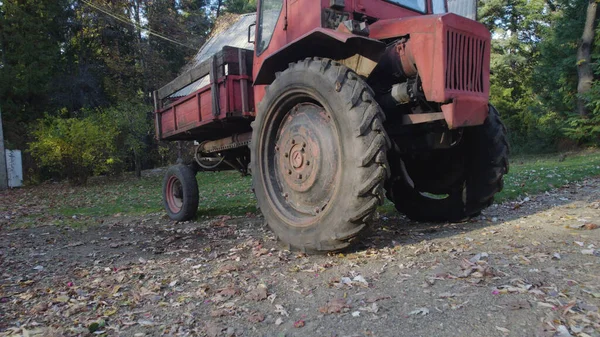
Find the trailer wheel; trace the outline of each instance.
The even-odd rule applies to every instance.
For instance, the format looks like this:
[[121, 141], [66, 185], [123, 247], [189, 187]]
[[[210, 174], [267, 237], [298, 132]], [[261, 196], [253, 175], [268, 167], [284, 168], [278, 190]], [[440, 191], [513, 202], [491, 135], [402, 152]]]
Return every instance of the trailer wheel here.
[[163, 204], [170, 219], [177, 221], [186, 221], [192, 219], [196, 214], [198, 208], [199, 198], [198, 186], [194, 171], [190, 167], [180, 164], [169, 167], [165, 175], [163, 182]]
[[373, 93], [367, 84], [351, 70], [329, 59], [309, 58], [300, 62], [290, 64], [289, 68], [276, 76], [259, 105], [256, 119], [253, 123], [253, 134], [251, 144], [251, 169], [253, 176], [252, 182], [259, 206], [267, 223], [279, 239], [290, 247], [306, 251], [331, 251], [343, 249], [367, 226], [376, 208], [384, 199], [383, 185], [389, 171], [386, 154], [390, 144], [383, 126], [384, 114], [373, 97]]
[[[452, 168], [452, 172], [447, 173], [453, 177], [453, 181], [447, 181], [445, 185], [435, 188], [428, 182], [414, 181], [414, 188], [401, 179], [397, 179], [388, 190], [388, 196], [394, 203], [397, 210], [415, 221], [449, 221], [456, 222], [463, 221], [478, 214], [493, 203], [494, 195], [503, 189], [503, 175], [509, 172], [508, 159], [509, 147], [506, 135], [506, 129], [500, 120], [498, 111], [491, 104], [488, 117], [483, 125], [465, 129], [462, 143], [459, 148], [460, 152], [452, 155], [453, 159], [448, 158], [444, 161], [423, 162], [415, 167]], [[457, 171], [455, 163], [462, 163], [463, 169]], [[419, 179], [427, 179], [421, 174]], [[409, 168], [408, 173], [412, 176]]]

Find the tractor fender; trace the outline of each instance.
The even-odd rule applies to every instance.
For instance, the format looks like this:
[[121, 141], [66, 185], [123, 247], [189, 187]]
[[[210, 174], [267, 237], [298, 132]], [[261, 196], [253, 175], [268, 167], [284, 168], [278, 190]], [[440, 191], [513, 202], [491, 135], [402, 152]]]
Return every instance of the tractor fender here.
[[381, 41], [358, 35], [322, 28], [317, 28], [292, 41], [269, 56], [259, 66], [254, 81], [254, 85], [269, 84], [275, 79], [275, 73], [286, 69], [289, 63], [304, 59], [308, 57], [319, 57], [330, 58], [336, 60], [346, 59], [357, 54], [376, 62], [385, 50], [385, 44]]

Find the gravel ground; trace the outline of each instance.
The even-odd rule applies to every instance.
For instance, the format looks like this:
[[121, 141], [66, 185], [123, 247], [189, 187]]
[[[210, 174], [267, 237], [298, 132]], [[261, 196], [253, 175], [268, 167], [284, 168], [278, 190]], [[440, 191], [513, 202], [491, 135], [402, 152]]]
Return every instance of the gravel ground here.
[[0, 336], [318, 336], [600, 336], [600, 187], [600, 178], [594, 178], [522, 200], [493, 206], [480, 217], [467, 223], [451, 224], [418, 224], [401, 217], [380, 217], [370, 233], [352, 250], [337, 254], [309, 256], [283, 249], [258, 217], [227, 217], [205, 218], [197, 222], [173, 223], [159, 213], [137, 217], [117, 216], [96, 219], [97, 224], [84, 228], [59, 227], [49, 222], [25, 229], [11, 229], [8, 214], [0, 224]]

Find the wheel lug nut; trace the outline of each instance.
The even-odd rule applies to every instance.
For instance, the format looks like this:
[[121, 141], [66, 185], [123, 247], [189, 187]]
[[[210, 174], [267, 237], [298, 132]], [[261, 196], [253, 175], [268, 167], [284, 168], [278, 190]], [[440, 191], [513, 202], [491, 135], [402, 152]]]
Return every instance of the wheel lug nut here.
[[285, 193], [283, 194], [284, 198], [286, 198], [287, 199], [289, 195], [287, 194], [289, 193]]
[[292, 139], [291, 142], [291, 144], [296, 144], [296, 143], [295, 139]]
[[286, 152], [284, 155], [285, 158], [288, 158], [289, 156], [288, 152], [287, 154]]
[[306, 162], [307, 167], [309, 164], [310, 166], [310, 162], [308, 159]]
[[275, 150], [278, 151], [279, 151], [279, 146], [275, 146]]
[[302, 179], [302, 174], [298, 174], [298, 179]]
[[290, 170], [288, 170], [288, 174], [291, 175], [292, 173], [292, 171]]
[[302, 148], [305, 148], [306, 147], [306, 143], [303, 142], [302, 144]]
[[315, 209], [315, 213], [318, 213], [316, 214], [320, 213], [320, 209], [318, 207], [316, 208]]

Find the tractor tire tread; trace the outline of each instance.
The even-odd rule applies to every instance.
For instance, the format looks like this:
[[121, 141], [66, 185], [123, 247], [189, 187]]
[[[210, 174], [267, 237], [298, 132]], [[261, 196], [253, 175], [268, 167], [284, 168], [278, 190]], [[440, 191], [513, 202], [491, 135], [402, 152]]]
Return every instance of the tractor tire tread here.
[[[322, 235], [315, 235], [312, 241], [304, 242], [286, 237], [290, 233], [277, 233], [278, 238], [286, 243], [291, 248], [303, 251], [318, 252], [338, 251], [348, 247], [351, 243], [366, 228], [377, 207], [383, 201], [384, 183], [389, 174], [389, 167], [386, 154], [392, 144], [383, 127], [385, 119], [384, 113], [374, 98], [374, 94], [362, 78], [343, 65], [330, 59], [324, 58], [307, 58], [288, 66], [286, 70], [282, 71], [278, 78], [283, 78], [289, 71], [316, 71], [321, 73], [325, 79], [331, 80], [336, 92], [349, 92], [350, 99], [345, 114], [356, 114], [351, 119], [358, 120], [353, 136], [360, 139], [366, 150], [362, 156], [360, 162], [356, 163], [362, 171], [360, 181], [357, 185], [357, 191], [353, 196], [363, 205], [347, 216], [346, 220], [334, 227], [323, 231]], [[270, 85], [275, 88], [277, 80]], [[256, 166], [256, 157], [251, 162]]]

